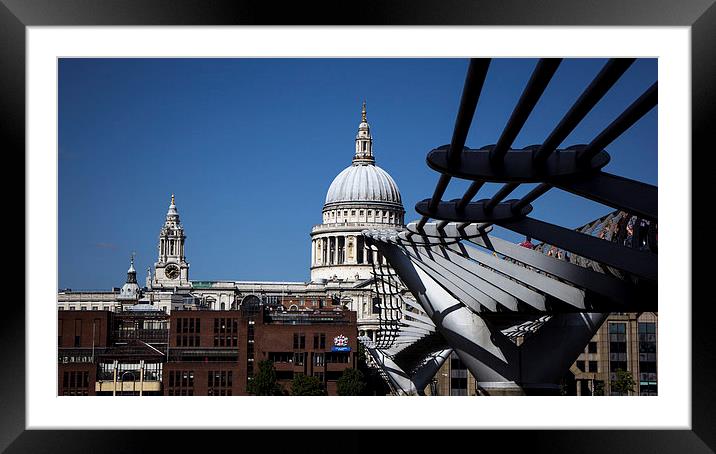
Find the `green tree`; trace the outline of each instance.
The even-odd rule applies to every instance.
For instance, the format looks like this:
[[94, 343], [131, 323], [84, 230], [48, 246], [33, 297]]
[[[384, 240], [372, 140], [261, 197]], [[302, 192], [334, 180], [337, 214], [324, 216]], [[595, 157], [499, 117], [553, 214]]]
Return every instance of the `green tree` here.
[[325, 391], [321, 382], [317, 377], [311, 376], [307, 376], [303, 374], [295, 374], [292, 382], [291, 391], [291, 395], [300, 396], [311, 396], [326, 395]]
[[272, 361], [265, 360], [259, 362], [258, 367], [259, 369], [257, 374], [248, 382], [247, 389], [248, 392], [253, 395], [260, 395], [264, 396], [269, 395], [281, 395], [282, 391], [280, 386], [277, 382], [276, 372]]
[[598, 396], [604, 396], [604, 382], [602, 381], [595, 381], [594, 384], [594, 388], [593, 395]]
[[361, 371], [355, 369], [349, 368], [344, 370], [342, 375], [337, 382], [337, 391], [340, 396], [355, 396], [363, 394], [367, 385], [365, 377]]
[[628, 395], [634, 392], [634, 387], [636, 383], [631, 372], [622, 370], [623, 369], [616, 369], [616, 380], [611, 381], [611, 387], [612, 391], [617, 392], [623, 395]]

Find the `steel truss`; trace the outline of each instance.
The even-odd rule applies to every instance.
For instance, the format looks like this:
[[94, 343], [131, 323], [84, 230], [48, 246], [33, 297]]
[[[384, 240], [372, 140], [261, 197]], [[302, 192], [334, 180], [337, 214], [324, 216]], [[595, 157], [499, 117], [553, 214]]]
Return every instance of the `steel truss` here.
[[[365, 242], [386, 258], [388, 265], [373, 265], [377, 292], [385, 301], [385, 317], [380, 320], [387, 334], [368, 348], [372, 356], [383, 368], [396, 388], [412, 390], [423, 384], [425, 371], [419, 366], [453, 349], [477, 379], [480, 391], [486, 394], [556, 393], [558, 382], [610, 312], [657, 310], [657, 187], [603, 171], [611, 159], [605, 148], [658, 104], [655, 82], [589, 143], [557, 148], [630, 67], [635, 59], [612, 59], [604, 66], [542, 144], [513, 151], [512, 144], [558, 68], [561, 59], [542, 59], [537, 65], [496, 144], [473, 150], [464, 146], [490, 64], [490, 59], [471, 59], [450, 144], [429, 151], [426, 163], [441, 174], [431, 198], [415, 204], [421, 219], [408, 225], [406, 231], [364, 230]], [[534, 202], [554, 187], [578, 196], [616, 208], [613, 213], [575, 230], [529, 217]], [[543, 242], [532, 249], [510, 243], [490, 234], [493, 224]], [[460, 200], [441, 200], [452, 177], [473, 181]], [[489, 197], [473, 201], [486, 181], [503, 183], [502, 187]], [[537, 183], [536, 187], [520, 199], [505, 200], [522, 183]], [[412, 372], [394, 362], [401, 352], [412, 349]], [[407, 307], [418, 307], [425, 313], [411, 319]], [[406, 305], [405, 287], [416, 300]]]

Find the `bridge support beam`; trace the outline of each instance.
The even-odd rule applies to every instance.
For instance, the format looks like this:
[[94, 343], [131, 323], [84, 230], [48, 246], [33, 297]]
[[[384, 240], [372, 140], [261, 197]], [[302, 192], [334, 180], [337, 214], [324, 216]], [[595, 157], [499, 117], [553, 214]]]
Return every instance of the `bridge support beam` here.
[[366, 345], [366, 349], [371, 356], [380, 366], [383, 371], [387, 375], [391, 385], [398, 395], [424, 395], [424, 390], [446, 360], [450, 356], [452, 349], [444, 349], [431, 353], [422, 364], [417, 367], [412, 376], [401, 368], [392, 358], [382, 351]]
[[448, 343], [477, 380], [477, 393], [485, 395], [519, 395], [528, 394], [547, 395], [559, 393], [559, 381], [580, 352], [591, 338], [604, 320], [606, 314], [559, 314], [528, 339], [523, 346], [518, 346], [485, 318], [471, 310], [444, 288], [405, 252], [397, 245], [381, 241], [371, 241], [386, 258]]

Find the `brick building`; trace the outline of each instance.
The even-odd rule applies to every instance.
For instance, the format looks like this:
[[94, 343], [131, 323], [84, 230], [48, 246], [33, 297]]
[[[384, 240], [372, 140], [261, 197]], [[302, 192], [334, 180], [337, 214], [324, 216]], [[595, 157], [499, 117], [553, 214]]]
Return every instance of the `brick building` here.
[[168, 314], [149, 305], [139, 305], [122, 312], [98, 311], [58, 311], [59, 395], [246, 395], [247, 384], [258, 368], [258, 361], [269, 360], [274, 362], [279, 383], [288, 393], [295, 373], [318, 377], [329, 395], [336, 395], [336, 382], [346, 368], [356, 368], [357, 336], [356, 312], [343, 310], [285, 311], [280, 305], [272, 308], [259, 305], [238, 310], [186, 311], [176, 310]]

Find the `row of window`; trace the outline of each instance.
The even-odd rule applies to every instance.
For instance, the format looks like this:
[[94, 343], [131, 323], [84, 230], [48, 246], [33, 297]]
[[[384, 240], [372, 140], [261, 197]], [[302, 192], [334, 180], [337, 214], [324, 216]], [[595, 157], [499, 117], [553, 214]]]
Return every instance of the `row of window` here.
[[232, 386], [232, 382], [233, 372], [229, 370], [217, 370], [215, 371], [209, 371], [207, 382], [210, 388], [229, 388]]
[[[214, 336], [213, 341], [213, 347], [238, 347], [238, 336], [224, 335], [226, 336]], [[196, 336], [178, 335], [176, 339], [176, 347], [201, 347], [200, 336]]]
[[196, 335], [197, 336], [178, 335], [176, 339], [176, 345], [179, 347], [196, 347], [200, 346], [200, 336]]
[[[112, 306], [105, 305], [101, 306], [92, 305], [91, 308], [86, 305], [80, 305], [79, 310], [82, 311], [87, 311], [89, 307], [93, 311], [100, 311], [98, 310], [107, 311], [112, 311]], [[66, 310], [71, 311], [76, 311], [78, 306], [74, 305], [68, 305]], [[166, 313], [167, 308], [166, 306], [159, 306], [159, 310]], [[58, 311], [65, 311], [65, 306], [58, 306]]]
[[63, 388], [67, 389], [70, 388], [89, 388], [89, 371], [67, 371], [63, 373]]
[[176, 318], [176, 333], [200, 333], [200, 327], [201, 323], [199, 318]]
[[227, 334], [229, 333], [234, 334], [238, 334], [238, 318], [214, 318], [214, 334]]
[[[291, 363], [295, 365], [303, 365], [307, 357], [307, 352], [268, 352], [268, 360], [269, 360], [275, 363]], [[321, 366], [328, 363], [335, 363], [344, 364], [349, 362], [350, 356], [349, 352], [330, 352], [322, 353], [313, 353], [313, 359], [314, 365]]]
[[[376, 210], [375, 215], [378, 218], [382, 218], [389, 219], [391, 223], [395, 219], [400, 219], [400, 217], [394, 213], [387, 210], [384, 211], [380, 210]], [[326, 214], [326, 219], [330, 218], [335, 219], [338, 215], [339, 219], [341, 215], [341, 210], [333, 210]], [[356, 216], [356, 214], [361, 217], [365, 215], [365, 210], [350, 210], [350, 216]], [[373, 210], [367, 210], [367, 217], [373, 217]], [[343, 210], [343, 217], [348, 217], [349, 210]]]
[[194, 371], [189, 371], [174, 370], [170, 371], [168, 377], [169, 381], [168, 386], [171, 388], [193, 388], [194, 384]]

